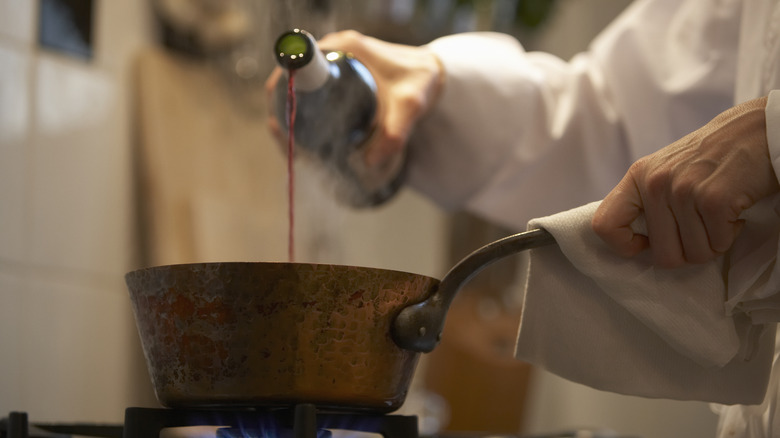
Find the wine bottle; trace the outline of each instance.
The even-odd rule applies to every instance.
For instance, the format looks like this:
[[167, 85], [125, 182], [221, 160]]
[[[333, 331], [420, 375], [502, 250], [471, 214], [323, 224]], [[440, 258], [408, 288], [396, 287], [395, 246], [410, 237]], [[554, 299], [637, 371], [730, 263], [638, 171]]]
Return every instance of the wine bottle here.
[[[405, 174], [405, 165], [398, 165], [397, 169], [376, 171], [367, 168], [363, 156], [376, 123], [377, 108], [376, 83], [367, 68], [351, 55], [340, 51], [324, 52], [319, 49], [313, 36], [304, 30], [297, 29], [283, 33], [277, 40], [274, 47], [277, 63], [293, 75], [293, 87], [296, 100], [293, 131], [297, 151], [320, 162], [335, 183], [336, 195], [339, 200], [356, 207], [376, 206], [390, 199], [402, 185]], [[288, 82], [280, 80], [276, 88], [275, 107], [277, 117], [286, 132], [290, 127], [286, 109]]]

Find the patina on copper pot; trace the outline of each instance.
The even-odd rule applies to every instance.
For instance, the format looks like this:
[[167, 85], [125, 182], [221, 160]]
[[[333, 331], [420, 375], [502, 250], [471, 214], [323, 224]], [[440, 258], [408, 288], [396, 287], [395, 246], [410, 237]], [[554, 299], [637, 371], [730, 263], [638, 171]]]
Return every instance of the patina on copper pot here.
[[397, 409], [404, 402], [420, 353], [432, 350], [439, 341], [447, 309], [458, 290], [474, 274], [493, 261], [528, 248], [554, 242], [542, 229], [505, 238], [477, 250], [450, 270], [441, 282], [431, 277], [383, 269], [324, 264], [240, 262], [187, 264], [152, 267], [129, 272], [126, 277], [138, 329], [158, 401], [167, 407], [288, 406], [304, 402], [335, 410], [387, 412]]
[[389, 335], [393, 319], [404, 306], [421, 301], [439, 281], [433, 278], [395, 271], [332, 265], [281, 263], [208, 263], [154, 267], [131, 272], [127, 277], [137, 323], [158, 400], [166, 406], [177, 407], [220, 405], [287, 405], [303, 401], [334, 408], [346, 406], [379, 411], [396, 409], [403, 401], [418, 359], [418, 353], [397, 347]]

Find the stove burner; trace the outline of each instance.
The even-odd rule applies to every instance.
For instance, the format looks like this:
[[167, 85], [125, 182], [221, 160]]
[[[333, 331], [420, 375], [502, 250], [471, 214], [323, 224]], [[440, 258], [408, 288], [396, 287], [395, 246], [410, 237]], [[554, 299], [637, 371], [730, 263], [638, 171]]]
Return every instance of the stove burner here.
[[[0, 438], [68, 438], [72, 435], [105, 438], [158, 438], [162, 429], [206, 426], [218, 438], [331, 438], [331, 430], [339, 430], [380, 434], [384, 438], [419, 438], [416, 416], [350, 414], [320, 412], [311, 404], [303, 404], [287, 409], [265, 410], [196, 410], [133, 408], [126, 409], [124, 426], [86, 423], [61, 423], [55, 424], [29, 423], [25, 412], [11, 412], [7, 418], [0, 418]], [[549, 434], [516, 436], [469, 432], [436, 435], [431, 438], [639, 438], [617, 435], [612, 431], [576, 430]]]
[[[216, 438], [243, 438], [250, 437], [257, 438], [269, 436], [267, 432], [261, 429], [222, 428], [216, 430]], [[275, 435], [272, 435], [276, 438], [293, 438], [293, 431], [289, 429], [284, 429], [280, 431], [277, 431]], [[324, 429], [319, 429], [316, 433], [317, 438], [332, 438], [333, 435], [331, 431]]]
[[[219, 429], [217, 436], [223, 438], [254, 436], [261, 438], [326, 438], [328, 429], [338, 429], [379, 434], [386, 438], [418, 438], [417, 417], [411, 416], [319, 412], [313, 404], [298, 404], [294, 408], [263, 411], [247, 410], [191, 410], [169, 409], [131, 408], [126, 409], [123, 438], [142, 438], [157, 437], [162, 429], [176, 427], [215, 425], [225, 425], [227, 429]], [[259, 434], [251, 436], [250, 431]]]
[[49, 438], [76, 435], [106, 438], [158, 438], [162, 429], [197, 426], [224, 426], [216, 430], [217, 438], [331, 438], [330, 430], [340, 430], [375, 433], [385, 438], [418, 438], [417, 416], [321, 412], [312, 404], [299, 404], [292, 408], [267, 410], [183, 409], [126, 408], [124, 425], [68, 424], [28, 424], [26, 413], [12, 412], [7, 419], [0, 420], [0, 438], [31, 438], [44, 437]]

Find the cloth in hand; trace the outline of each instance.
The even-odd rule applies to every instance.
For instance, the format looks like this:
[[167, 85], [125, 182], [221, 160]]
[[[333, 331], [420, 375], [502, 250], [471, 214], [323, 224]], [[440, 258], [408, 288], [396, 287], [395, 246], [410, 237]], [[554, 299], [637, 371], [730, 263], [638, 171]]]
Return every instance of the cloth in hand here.
[[[654, 268], [648, 251], [631, 258], [624, 258], [611, 251], [591, 229], [590, 223], [599, 201], [569, 211], [531, 221], [528, 229], [543, 228], [553, 234], [558, 244], [532, 250], [529, 258], [522, 319], [517, 343], [517, 357], [543, 367], [560, 376], [598, 389], [637, 396], [706, 401], [727, 404], [753, 404], [762, 402], [769, 377], [774, 349], [775, 322], [779, 320], [777, 289], [772, 287], [774, 262], [777, 251], [777, 239], [767, 242], [767, 229], [748, 221], [743, 232], [732, 252], [710, 263], [669, 270]], [[770, 208], [758, 205], [756, 217], [777, 217]]]

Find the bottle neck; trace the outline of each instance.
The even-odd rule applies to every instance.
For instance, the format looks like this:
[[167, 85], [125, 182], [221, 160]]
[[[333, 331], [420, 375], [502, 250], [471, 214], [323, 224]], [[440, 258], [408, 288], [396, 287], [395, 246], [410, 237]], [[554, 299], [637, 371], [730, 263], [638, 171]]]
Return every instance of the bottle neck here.
[[277, 61], [279, 65], [288, 70], [288, 74], [295, 74], [295, 89], [305, 92], [316, 90], [324, 85], [330, 76], [330, 64], [325, 55], [319, 49], [316, 41], [311, 34], [301, 29], [294, 29], [282, 34], [277, 40], [274, 47]]
[[288, 70], [288, 74], [294, 73], [294, 86], [297, 91], [307, 92], [315, 90], [323, 86], [331, 75], [330, 70], [330, 64], [325, 55], [319, 49], [315, 49], [311, 60], [305, 65], [295, 70]]

